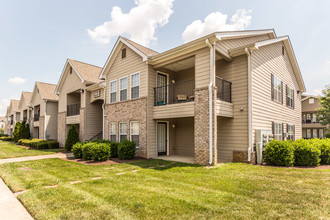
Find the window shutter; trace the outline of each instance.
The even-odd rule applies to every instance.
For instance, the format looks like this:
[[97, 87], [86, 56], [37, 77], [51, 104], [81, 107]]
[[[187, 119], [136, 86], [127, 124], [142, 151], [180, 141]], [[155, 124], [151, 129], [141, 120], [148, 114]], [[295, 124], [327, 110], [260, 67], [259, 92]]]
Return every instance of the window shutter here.
[[274, 136], [275, 139], [275, 124], [276, 123], [272, 122], [272, 133]]
[[281, 104], [283, 104], [283, 82], [281, 80]]
[[274, 90], [273, 86], [274, 82], [274, 76], [275, 75], [271, 74], [271, 100], [274, 100]]
[[286, 106], [289, 106], [288, 91], [288, 87], [286, 84], [286, 97], [285, 95], [286, 99]]
[[292, 105], [293, 110], [295, 107], [295, 92], [296, 91], [292, 90], [293, 94], [292, 99], [293, 97]]
[[284, 123], [282, 123], [282, 140], [284, 140], [284, 133], [285, 135], [284, 130]]
[[295, 140], [295, 125], [293, 125], [293, 140]]

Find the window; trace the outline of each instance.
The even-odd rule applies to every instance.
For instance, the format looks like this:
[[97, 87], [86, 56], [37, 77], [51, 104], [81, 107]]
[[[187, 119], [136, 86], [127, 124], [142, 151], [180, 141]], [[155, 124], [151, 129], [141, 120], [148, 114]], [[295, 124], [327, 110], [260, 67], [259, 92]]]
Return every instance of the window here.
[[140, 80], [140, 73], [136, 73], [131, 75], [131, 99], [138, 98], [139, 98], [139, 94]]
[[96, 98], [100, 97], [100, 90], [96, 90], [95, 92], [94, 90], [94, 98]]
[[127, 139], [127, 126], [125, 122], [120, 122], [119, 125], [119, 140], [120, 142], [126, 139]]
[[286, 105], [289, 107], [294, 108], [294, 90], [287, 86], [286, 87]]
[[317, 115], [314, 113], [310, 114], [312, 115], [312, 123], [317, 123]]
[[126, 57], [126, 48], [123, 48], [122, 51], [122, 59]]
[[324, 138], [324, 129], [319, 129], [319, 138]]
[[123, 101], [127, 100], [127, 79], [128, 79], [126, 76], [125, 78], [121, 78], [120, 81], [120, 101]]
[[290, 140], [294, 140], [294, 125], [287, 125], [287, 128], [288, 138], [286, 139]]
[[112, 103], [116, 102], [117, 92], [117, 81], [113, 81], [111, 82], [110, 83], [110, 103]]
[[277, 140], [283, 140], [282, 123], [274, 123], [274, 139]]
[[276, 76], [272, 75], [272, 100], [273, 100], [279, 103], [282, 103], [282, 84], [281, 80], [279, 80]]
[[306, 129], [306, 138], [308, 139], [312, 137], [311, 134], [311, 129]]
[[312, 139], [313, 138], [317, 138], [318, 136], [318, 129], [313, 129]]
[[309, 104], [314, 104], [314, 98], [310, 98], [309, 100]]
[[109, 140], [113, 142], [116, 142], [116, 135], [117, 131], [116, 128], [116, 124], [115, 122], [111, 122], [109, 125]]
[[140, 147], [139, 146], [139, 122], [131, 122], [130, 127], [130, 140], [135, 142], [136, 144], [136, 148]]

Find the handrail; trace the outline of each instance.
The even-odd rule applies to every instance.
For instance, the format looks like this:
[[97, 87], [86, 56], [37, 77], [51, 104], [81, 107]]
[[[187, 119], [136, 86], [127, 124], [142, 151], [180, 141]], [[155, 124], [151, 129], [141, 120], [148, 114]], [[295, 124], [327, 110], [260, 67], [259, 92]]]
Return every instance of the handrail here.
[[226, 80], [220, 77], [216, 76], [216, 85], [218, 89], [217, 94], [217, 98], [223, 101], [230, 102], [231, 104], [232, 100], [232, 82]]

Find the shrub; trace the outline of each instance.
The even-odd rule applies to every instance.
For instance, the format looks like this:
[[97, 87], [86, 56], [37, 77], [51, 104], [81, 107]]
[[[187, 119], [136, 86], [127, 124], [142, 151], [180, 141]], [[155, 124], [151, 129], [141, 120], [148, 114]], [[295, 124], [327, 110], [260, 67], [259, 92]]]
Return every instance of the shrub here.
[[297, 166], [317, 166], [319, 165], [321, 152], [319, 148], [313, 144], [312, 145], [312, 141], [314, 141], [314, 143], [316, 143], [320, 140], [315, 140], [309, 141], [307, 140], [301, 139], [294, 142], [293, 141], [294, 150], [294, 154], [295, 160], [294, 164]]
[[47, 141], [42, 141], [38, 142], [34, 144], [34, 148], [39, 149], [48, 149], [48, 145]]
[[135, 142], [130, 141], [126, 140], [125, 140], [120, 143], [119, 142], [118, 149], [118, 157], [121, 159], [125, 159], [125, 160], [129, 159], [133, 159], [135, 155], [136, 146]]
[[52, 149], [59, 148], [59, 142], [55, 141], [48, 141], [48, 149]]
[[11, 142], [15, 140], [13, 139], [15, 138], [11, 137], [7, 136], [9, 137], [5, 136], [4, 137], [0, 137], [0, 140], [5, 141]]
[[82, 158], [83, 156], [83, 149], [85, 145], [84, 143], [79, 142], [77, 143], [74, 145], [73, 145], [72, 149], [73, 153], [76, 158]]
[[317, 147], [319, 148], [321, 152], [320, 159], [321, 159], [320, 164], [325, 165], [330, 165], [330, 139], [321, 139], [323, 140], [319, 140], [318, 143]]
[[75, 125], [71, 125], [71, 126], [68, 132], [67, 137], [65, 144], [65, 146], [66, 150], [71, 151], [72, 146], [77, 143], [79, 142], [79, 135], [77, 129]]
[[14, 141], [17, 142], [19, 141], [17, 140], [24, 139], [29, 139], [30, 137], [30, 132], [29, 125], [24, 122], [25, 121], [21, 122], [23, 123], [17, 122], [16, 123], [13, 135], [14, 137]]
[[110, 145], [105, 143], [99, 143], [94, 145], [93, 146], [91, 150], [92, 150], [92, 160], [99, 161], [105, 161], [109, 159], [110, 157]]
[[329, 138], [330, 140], [330, 133], [326, 133], [328, 134], [325, 134], [325, 138]]
[[271, 140], [267, 145], [264, 152], [264, 159], [267, 164], [267, 165], [288, 166], [293, 166], [294, 162], [294, 147], [293, 147], [291, 142], [287, 141], [285, 141]]
[[115, 142], [110, 142], [110, 158], [114, 158], [118, 157], [118, 146], [119, 144]]
[[86, 143], [83, 148], [82, 153], [82, 158], [85, 160], [92, 160], [93, 158], [93, 150], [95, 143], [91, 142], [87, 143]]

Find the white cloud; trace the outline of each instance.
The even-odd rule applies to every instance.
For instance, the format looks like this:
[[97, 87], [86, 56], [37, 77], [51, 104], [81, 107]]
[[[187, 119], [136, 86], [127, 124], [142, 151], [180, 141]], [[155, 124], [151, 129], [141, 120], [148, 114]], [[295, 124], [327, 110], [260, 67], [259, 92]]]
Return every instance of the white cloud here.
[[110, 21], [105, 21], [102, 25], [98, 26], [93, 30], [87, 29], [88, 33], [92, 39], [101, 44], [106, 44], [110, 42], [112, 37], [123, 34], [130, 34], [130, 39], [139, 43], [146, 46], [149, 45], [150, 41], [158, 39], [154, 35], [157, 27], [160, 27], [168, 23], [170, 15], [174, 12], [172, 9], [174, 0], [135, 0], [136, 7], [132, 8], [127, 14], [123, 13], [120, 7], [116, 6], [112, 8], [111, 17]]
[[220, 12], [216, 12], [212, 13], [205, 17], [204, 22], [200, 20], [194, 20], [191, 24], [187, 26], [182, 35], [183, 40], [186, 42], [190, 41], [202, 36], [218, 31], [226, 31], [243, 30], [250, 25], [252, 16], [250, 16], [251, 10], [239, 9], [231, 18], [228, 24], [227, 21], [228, 15]]
[[10, 83], [15, 84], [13, 85], [23, 84], [28, 80], [20, 77], [13, 77], [15, 78], [11, 78], [7, 81]]

